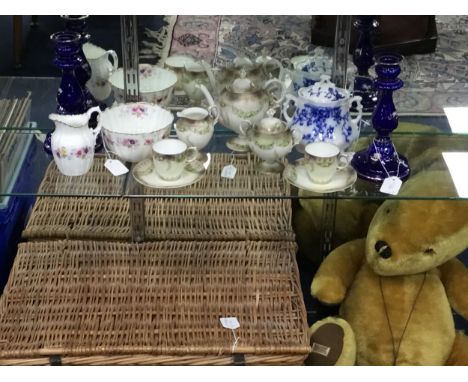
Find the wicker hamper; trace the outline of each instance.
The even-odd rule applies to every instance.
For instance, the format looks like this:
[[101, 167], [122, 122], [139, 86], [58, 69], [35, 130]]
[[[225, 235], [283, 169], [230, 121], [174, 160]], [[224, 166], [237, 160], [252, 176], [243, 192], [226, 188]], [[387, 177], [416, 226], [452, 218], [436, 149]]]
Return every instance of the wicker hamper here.
[[[289, 185], [278, 176], [259, 175], [254, 168], [255, 162], [251, 156], [244, 158], [235, 158], [228, 154], [213, 154], [211, 164], [205, 176], [198, 183], [182, 189], [162, 190], [143, 188], [143, 192], [148, 195], [172, 195], [176, 197], [150, 198], [145, 199], [145, 240], [295, 240], [291, 224], [291, 201], [287, 199], [260, 198], [263, 196], [285, 196], [290, 194]], [[87, 175], [77, 178], [68, 177], [61, 175], [53, 162], [49, 166], [39, 191], [42, 195], [62, 193], [91, 195], [87, 197], [62, 197], [48, 196], [38, 197], [27, 226], [23, 233], [25, 239], [90, 239], [127, 241], [131, 239], [131, 227], [128, 198], [114, 197], [109, 198], [95, 197], [97, 195], [115, 195], [124, 194], [125, 186], [123, 177], [113, 177], [103, 166], [104, 158], [96, 158], [92, 169]], [[232, 162], [237, 168], [237, 174], [234, 180], [220, 178], [222, 167]], [[213, 199], [206, 198], [184, 199], [176, 198], [186, 194], [199, 195], [215, 195], [221, 197]], [[233, 195], [242, 195], [248, 198], [237, 199], [229, 198]]]
[[[64, 240], [21, 243], [5, 292], [0, 300], [0, 364], [35, 365], [55, 363], [71, 365], [135, 364], [162, 365], [301, 364], [309, 352], [306, 315], [295, 257], [296, 243], [289, 241], [166, 241], [138, 244], [98, 241], [77, 241]], [[235, 345], [233, 332], [221, 326], [219, 317], [236, 316], [241, 326], [235, 331], [238, 341]]]

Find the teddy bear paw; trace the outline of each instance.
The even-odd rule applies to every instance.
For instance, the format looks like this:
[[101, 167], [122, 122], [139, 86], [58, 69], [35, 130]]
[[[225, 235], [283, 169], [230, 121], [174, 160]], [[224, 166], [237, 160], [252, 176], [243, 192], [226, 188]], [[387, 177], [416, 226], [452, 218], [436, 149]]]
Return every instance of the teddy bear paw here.
[[311, 294], [318, 299], [323, 303], [333, 305], [340, 304], [343, 300], [346, 293], [346, 289], [342, 282], [339, 279], [331, 277], [316, 277], [313, 281], [311, 287]]

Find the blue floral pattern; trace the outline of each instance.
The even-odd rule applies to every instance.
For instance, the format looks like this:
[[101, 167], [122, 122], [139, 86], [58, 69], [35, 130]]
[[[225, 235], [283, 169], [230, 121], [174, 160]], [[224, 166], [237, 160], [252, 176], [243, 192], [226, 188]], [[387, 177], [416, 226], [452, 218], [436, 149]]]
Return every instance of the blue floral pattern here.
[[292, 121], [292, 125], [299, 127], [303, 133], [303, 142], [309, 143], [317, 141], [335, 141], [335, 134], [339, 133], [343, 135], [347, 144], [351, 143], [352, 127], [349, 122], [349, 112], [345, 112], [340, 106], [334, 108], [324, 107], [318, 107], [305, 104], [304, 106], [297, 109]]

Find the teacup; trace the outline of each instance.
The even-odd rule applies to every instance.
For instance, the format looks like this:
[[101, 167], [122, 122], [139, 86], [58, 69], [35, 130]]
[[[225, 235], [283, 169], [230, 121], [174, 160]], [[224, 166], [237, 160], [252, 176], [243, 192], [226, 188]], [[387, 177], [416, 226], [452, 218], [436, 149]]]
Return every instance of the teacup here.
[[321, 184], [325, 184], [329, 182], [337, 172], [346, 168], [349, 164], [349, 160], [347, 156], [341, 153], [339, 148], [333, 144], [325, 142], [314, 142], [305, 146], [305, 168], [309, 177], [314, 183]]
[[196, 159], [198, 155], [197, 148], [189, 147], [183, 142], [177, 139], [164, 139], [153, 144], [152, 148], [153, 152], [153, 164], [155, 173], [162, 179], [168, 181], [175, 181], [180, 178], [186, 165]]

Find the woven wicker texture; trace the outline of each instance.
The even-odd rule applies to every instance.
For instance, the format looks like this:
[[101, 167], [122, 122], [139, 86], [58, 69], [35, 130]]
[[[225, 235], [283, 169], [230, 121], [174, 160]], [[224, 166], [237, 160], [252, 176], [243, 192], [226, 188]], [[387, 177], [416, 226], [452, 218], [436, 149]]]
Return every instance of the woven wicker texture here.
[[306, 314], [299, 282], [299, 276], [295, 258], [296, 245], [292, 242], [214, 242], [162, 242], [135, 244], [88, 241], [49, 241], [21, 243], [8, 283], [0, 300], [0, 364], [49, 364], [49, 356], [60, 355], [64, 364], [233, 364], [233, 333], [220, 325], [219, 317], [236, 316], [241, 326], [235, 331], [239, 338], [234, 353], [245, 354], [245, 362], [253, 364], [297, 364], [302, 362], [309, 352]]
[[[214, 154], [211, 165], [205, 177], [197, 183], [184, 189], [166, 190], [143, 188], [143, 192], [148, 195], [226, 195], [226, 198], [212, 199], [147, 198], [145, 202], [146, 240], [240, 240], [245, 238], [255, 240], [294, 240], [294, 234], [291, 227], [291, 201], [287, 199], [262, 199], [258, 198], [232, 199], [227, 195], [278, 196], [289, 195], [289, 185], [278, 176], [259, 175], [254, 169], [254, 162], [249, 155], [246, 159], [234, 158], [228, 154]], [[23, 234], [23, 238], [32, 239], [54, 238], [59, 239], [100, 239], [129, 240], [131, 236], [131, 227], [129, 209], [129, 202], [128, 198], [68, 197], [39, 197], [33, 209], [31, 217]], [[113, 177], [103, 166], [104, 158], [96, 158], [92, 171], [85, 176], [72, 178], [61, 175], [53, 162], [49, 167], [40, 188], [40, 193], [56, 192], [60, 190], [73, 193], [118, 195], [123, 188], [122, 179]], [[237, 168], [237, 174], [234, 180], [220, 178], [221, 168], [232, 162]], [[132, 187], [132, 180], [129, 180], [128, 188]]]

